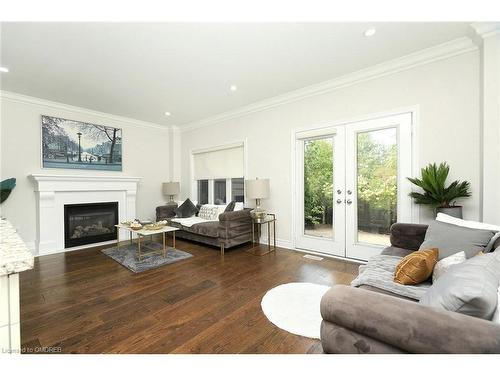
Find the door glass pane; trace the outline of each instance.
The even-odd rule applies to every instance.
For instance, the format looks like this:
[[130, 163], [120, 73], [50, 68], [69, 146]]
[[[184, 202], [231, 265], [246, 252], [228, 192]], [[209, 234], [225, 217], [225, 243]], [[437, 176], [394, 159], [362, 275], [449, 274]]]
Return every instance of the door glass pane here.
[[207, 204], [208, 202], [208, 180], [198, 180], [198, 198], [199, 204]]
[[231, 196], [232, 194], [232, 201], [239, 202], [244, 202], [244, 178], [232, 178], [231, 181], [231, 185], [232, 191]]
[[214, 181], [214, 204], [225, 204], [226, 202], [226, 180], [224, 179], [217, 179], [215, 180]]
[[397, 221], [397, 156], [398, 152], [397, 145], [397, 128], [393, 128], [357, 133], [357, 242], [384, 245], [389, 245], [390, 226]]
[[333, 153], [333, 137], [328, 138], [310, 140], [304, 141], [304, 234], [309, 236], [333, 238], [333, 222], [334, 218], [333, 211], [333, 170], [334, 166]]

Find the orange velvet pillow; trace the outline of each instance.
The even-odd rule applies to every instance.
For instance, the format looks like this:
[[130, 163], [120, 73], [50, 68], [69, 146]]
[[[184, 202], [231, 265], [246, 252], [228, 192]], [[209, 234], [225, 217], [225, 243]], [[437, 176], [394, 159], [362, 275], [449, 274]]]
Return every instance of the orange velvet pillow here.
[[436, 265], [439, 253], [437, 248], [432, 248], [430, 249], [416, 251], [404, 257], [397, 266], [394, 278], [395, 282], [405, 285], [413, 285], [418, 284], [428, 279], [432, 274], [435, 265]]

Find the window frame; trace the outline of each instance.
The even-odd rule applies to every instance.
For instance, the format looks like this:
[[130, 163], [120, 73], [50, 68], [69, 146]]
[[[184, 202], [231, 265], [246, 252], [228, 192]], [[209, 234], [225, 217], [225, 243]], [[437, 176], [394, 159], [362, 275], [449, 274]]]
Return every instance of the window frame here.
[[[193, 200], [198, 200], [198, 180], [195, 179], [194, 174], [194, 155], [201, 152], [215, 151], [227, 148], [233, 148], [239, 146], [243, 146], [243, 155], [244, 161], [243, 170], [244, 174], [243, 176], [214, 178], [217, 179], [226, 179], [226, 205], [231, 201], [227, 202], [230, 197], [232, 200], [232, 178], [242, 178], [245, 182], [248, 169], [247, 162], [248, 159], [247, 154], [247, 139], [243, 140], [211, 147], [198, 149], [190, 149], [190, 177], [191, 185], [190, 189]], [[208, 180], [208, 204], [214, 204], [214, 179], [204, 178], [200, 180]], [[246, 197], [245, 184], [244, 182], [243, 189], [244, 193], [243, 203], [245, 206], [247, 201]]]
[[227, 204], [231, 202], [233, 196], [232, 187], [232, 179], [243, 179], [243, 202], [244, 206], [246, 203], [245, 184], [244, 186], [245, 177], [232, 177], [230, 178], [207, 179], [197, 180], [194, 181], [195, 188], [193, 194], [194, 199], [200, 202], [199, 189], [199, 181], [208, 181], [208, 204], [215, 204], [215, 195], [214, 197], [215, 191], [214, 187], [215, 183], [215, 180], [226, 180], [226, 198], [224, 204]]

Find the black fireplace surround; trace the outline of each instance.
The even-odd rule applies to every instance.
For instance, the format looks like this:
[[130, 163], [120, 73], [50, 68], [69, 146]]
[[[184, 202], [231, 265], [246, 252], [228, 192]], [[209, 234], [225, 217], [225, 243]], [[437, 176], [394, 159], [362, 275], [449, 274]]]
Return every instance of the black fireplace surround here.
[[94, 203], [76, 204], [64, 205], [64, 212], [65, 242], [65, 248], [67, 248], [118, 239], [115, 225], [118, 224], [118, 202], [106, 202], [104, 203]]

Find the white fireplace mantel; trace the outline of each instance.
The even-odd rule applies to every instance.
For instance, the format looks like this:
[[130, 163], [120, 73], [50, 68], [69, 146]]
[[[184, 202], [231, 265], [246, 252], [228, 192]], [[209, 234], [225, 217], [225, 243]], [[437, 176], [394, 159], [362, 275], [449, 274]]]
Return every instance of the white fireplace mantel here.
[[41, 255], [65, 251], [64, 242], [64, 204], [109, 202], [118, 202], [118, 211], [119, 221], [134, 219], [136, 211], [136, 196], [138, 184], [141, 179], [140, 177], [114, 176], [56, 175], [38, 174], [29, 175], [34, 183], [34, 188], [37, 198], [37, 231], [36, 248]]

